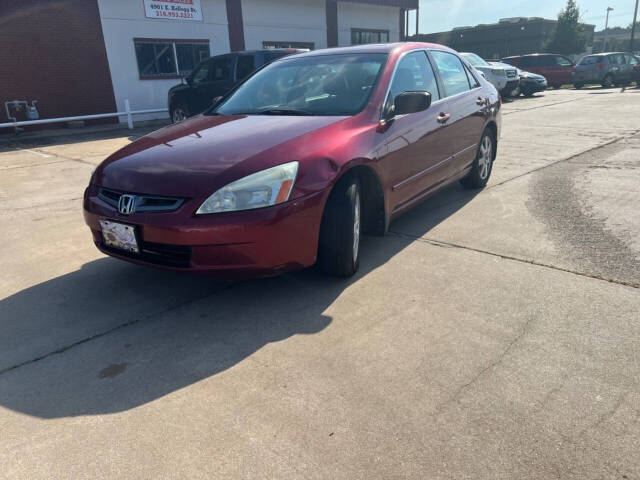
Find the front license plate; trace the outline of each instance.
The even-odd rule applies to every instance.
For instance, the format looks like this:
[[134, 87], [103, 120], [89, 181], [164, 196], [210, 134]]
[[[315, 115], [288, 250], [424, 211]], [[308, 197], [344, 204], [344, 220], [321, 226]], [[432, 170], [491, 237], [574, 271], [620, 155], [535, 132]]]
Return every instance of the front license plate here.
[[107, 246], [130, 252], [139, 253], [135, 232], [135, 227], [133, 226], [105, 220], [100, 220], [100, 224], [102, 229], [102, 235], [104, 243]]

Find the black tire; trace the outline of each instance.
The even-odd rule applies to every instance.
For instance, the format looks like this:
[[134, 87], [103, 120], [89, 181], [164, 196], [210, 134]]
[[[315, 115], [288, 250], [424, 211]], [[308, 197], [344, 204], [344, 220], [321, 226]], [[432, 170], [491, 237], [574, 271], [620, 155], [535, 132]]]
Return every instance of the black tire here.
[[[337, 182], [331, 193], [324, 210], [319, 237], [318, 259], [317, 265], [323, 273], [341, 277], [348, 277], [354, 274], [359, 266], [362, 209], [360, 180], [348, 174]], [[354, 225], [357, 219], [358, 225]]]
[[578, 90], [583, 88], [584, 87], [584, 83], [582, 83], [578, 82], [573, 84], [575, 89], [579, 89]]
[[170, 117], [172, 123], [178, 123], [182, 121], [190, 116], [190, 114], [186, 106], [179, 102], [172, 105], [170, 109]]
[[614, 76], [610, 73], [607, 73], [603, 79], [601, 84], [603, 88], [611, 88], [615, 85], [615, 80]]
[[[496, 150], [496, 141], [492, 131], [487, 128], [483, 133], [470, 173], [459, 181], [465, 188], [474, 189], [483, 188], [487, 183], [491, 173]], [[485, 154], [487, 142], [489, 142], [490, 147], [490, 151]], [[486, 164], [486, 157], [490, 158]]]
[[533, 96], [535, 92], [534, 92], [530, 90], [524, 90], [526, 91], [522, 91], [523, 96], [528, 97], [529, 97]]

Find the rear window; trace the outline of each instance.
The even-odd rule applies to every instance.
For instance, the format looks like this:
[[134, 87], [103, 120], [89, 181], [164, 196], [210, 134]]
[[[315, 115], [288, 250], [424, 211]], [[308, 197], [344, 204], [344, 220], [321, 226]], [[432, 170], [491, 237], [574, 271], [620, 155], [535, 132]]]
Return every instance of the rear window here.
[[594, 65], [600, 63], [604, 60], [604, 57], [600, 56], [596, 56], [592, 55], [593, 56], [588, 56], [584, 57], [580, 60], [579, 65]]
[[522, 68], [531, 67], [542, 66], [546, 64], [547, 63], [543, 62], [543, 57], [534, 56], [530, 57], [522, 57], [518, 65], [518, 66]]

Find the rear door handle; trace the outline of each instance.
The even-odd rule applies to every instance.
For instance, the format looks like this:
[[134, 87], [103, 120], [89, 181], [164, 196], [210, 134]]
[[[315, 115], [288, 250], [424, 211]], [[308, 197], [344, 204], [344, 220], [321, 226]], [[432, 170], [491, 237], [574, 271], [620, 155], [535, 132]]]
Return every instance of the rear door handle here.
[[440, 113], [437, 118], [437, 120], [438, 122], [443, 124], [447, 122], [450, 118], [450, 114], [446, 113]]

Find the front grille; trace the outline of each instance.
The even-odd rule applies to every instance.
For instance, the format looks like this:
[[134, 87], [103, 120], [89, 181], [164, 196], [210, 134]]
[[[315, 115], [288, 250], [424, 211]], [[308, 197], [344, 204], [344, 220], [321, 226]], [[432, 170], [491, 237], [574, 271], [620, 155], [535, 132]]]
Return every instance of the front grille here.
[[183, 268], [189, 268], [192, 254], [192, 248], [188, 246], [173, 245], [149, 242], [139, 242], [140, 253], [135, 253], [109, 247], [103, 244], [102, 246], [105, 250], [118, 255], [147, 262], [158, 265]]
[[515, 70], [507, 70], [506, 72], [507, 78], [516, 78], [517, 76], [517, 71]]
[[[129, 194], [134, 196], [135, 212], [163, 212], [176, 211], [185, 200], [181, 198], [169, 197], [141, 194]], [[110, 205], [117, 209], [119, 200], [122, 195], [129, 192], [123, 192], [105, 188], [100, 188], [97, 196]]]

